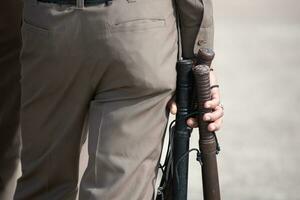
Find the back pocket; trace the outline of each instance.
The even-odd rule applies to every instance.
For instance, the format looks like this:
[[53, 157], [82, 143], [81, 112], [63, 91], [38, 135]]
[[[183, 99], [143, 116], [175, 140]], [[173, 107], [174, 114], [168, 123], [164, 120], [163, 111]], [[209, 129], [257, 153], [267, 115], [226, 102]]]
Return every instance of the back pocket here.
[[43, 27], [39, 25], [37, 25], [25, 19], [24, 18], [22, 26], [23, 32], [26, 31], [34, 32], [35, 33], [45, 35], [49, 35], [49, 29], [48, 29], [45, 27]]
[[164, 27], [166, 26], [166, 22], [165, 19], [161, 18], [142, 18], [140, 19], [131, 19], [118, 22], [116, 22], [111, 26], [112, 30], [113, 31], [140, 31], [147, 30], [151, 29]]

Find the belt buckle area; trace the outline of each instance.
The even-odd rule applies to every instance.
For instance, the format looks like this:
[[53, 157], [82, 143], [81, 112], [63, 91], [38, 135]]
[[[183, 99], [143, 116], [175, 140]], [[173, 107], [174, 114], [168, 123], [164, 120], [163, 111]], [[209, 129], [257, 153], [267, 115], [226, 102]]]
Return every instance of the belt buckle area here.
[[77, 9], [82, 9], [86, 6], [92, 6], [101, 4], [105, 4], [105, 6], [109, 6], [111, 5], [113, 0], [36, 0], [39, 2], [48, 3], [52, 3], [62, 5], [75, 5]]
[[105, 5], [108, 6], [112, 5], [112, 0], [107, 0], [106, 2], [105, 0]]

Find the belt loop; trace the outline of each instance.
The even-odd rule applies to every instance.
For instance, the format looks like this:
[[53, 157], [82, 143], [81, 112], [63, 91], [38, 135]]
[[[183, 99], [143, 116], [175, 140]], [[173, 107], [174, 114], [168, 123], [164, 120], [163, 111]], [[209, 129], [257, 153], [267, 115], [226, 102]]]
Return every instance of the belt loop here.
[[112, 1], [114, 0], [106, 0], [105, 2], [105, 6], [109, 6], [112, 5]]
[[76, 8], [79, 9], [83, 9], [84, 7], [84, 0], [76, 0]]

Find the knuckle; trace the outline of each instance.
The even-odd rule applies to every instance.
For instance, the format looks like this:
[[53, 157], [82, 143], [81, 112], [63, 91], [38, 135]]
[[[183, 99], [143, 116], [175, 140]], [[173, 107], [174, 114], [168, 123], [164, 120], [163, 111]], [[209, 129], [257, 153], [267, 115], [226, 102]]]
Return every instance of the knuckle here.
[[214, 101], [214, 102], [217, 106], [218, 104], [219, 106], [220, 100], [219, 98], [215, 98]]
[[218, 105], [219, 104], [215, 101], [212, 101], [211, 105], [214, 110], [216, 110], [216, 109]]
[[215, 121], [220, 117], [218, 113], [214, 113], [216, 114], [212, 115], [212, 120]]
[[222, 109], [220, 111], [220, 117], [223, 117], [224, 115], [224, 113]]

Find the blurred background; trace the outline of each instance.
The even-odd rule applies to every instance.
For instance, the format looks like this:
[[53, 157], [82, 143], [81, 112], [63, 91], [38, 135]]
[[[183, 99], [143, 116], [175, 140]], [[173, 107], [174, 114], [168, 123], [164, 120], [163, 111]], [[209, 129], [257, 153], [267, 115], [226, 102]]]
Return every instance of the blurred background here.
[[[215, 26], [215, 48], [216, 54], [215, 63], [222, 93], [222, 100], [225, 107], [225, 117], [223, 129], [218, 133], [220, 145], [222, 150], [218, 156], [222, 199], [227, 200], [300, 200], [300, 120], [300, 68], [300, 0], [220, 0], [214, 2]], [[192, 155], [191, 162], [191, 168], [189, 200], [199, 200], [201, 195], [201, 178], [199, 165]], [[192, 141], [197, 145], [198, 136], [194, 133]]]

